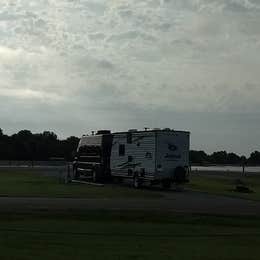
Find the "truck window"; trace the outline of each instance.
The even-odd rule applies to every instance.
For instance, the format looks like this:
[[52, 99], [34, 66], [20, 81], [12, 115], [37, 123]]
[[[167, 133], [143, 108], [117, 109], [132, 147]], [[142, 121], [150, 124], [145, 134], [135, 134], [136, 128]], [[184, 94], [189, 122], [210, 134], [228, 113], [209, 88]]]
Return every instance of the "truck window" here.
[[120, 144], [119, 147], [119, 156], [124, 156], [125, 154], [125, 145], [124, 144]]

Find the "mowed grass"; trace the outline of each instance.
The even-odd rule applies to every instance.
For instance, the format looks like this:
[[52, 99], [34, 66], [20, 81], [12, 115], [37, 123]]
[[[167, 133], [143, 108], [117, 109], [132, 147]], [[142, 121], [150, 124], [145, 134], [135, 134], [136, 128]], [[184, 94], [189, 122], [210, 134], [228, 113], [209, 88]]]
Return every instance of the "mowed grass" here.
[[36, 213], [29, 215], [0, 215], [0, 259], [38, 260], [97, 259], [112, 259], [145, 259], [149, 260], [166, 259], [189, 260], [193, 259], [218, 260], [256, 260], [260, 259], [260, 219], [255, 218], [237, 217], [174, 215], [170, 213], [148, 212], [125, 212], [92, 211], [88, 212], [69, 212], [55, 215]]
[[[215, 175], [217, 174], [211, 176], [200, 173], [193, 173], [191, 177], [190, 182], [187, 187], [195, 191], [205, 192], [214, 194], [223, 195], [241, 198], [253, 200], [260, 200], [260, 176], [255, 175], [244, 177], [223, 175], [221, 172], [219, 176]], [[237, 183], [238, 179], [242, 181], [245, 185], [253, 191], [252, 193], [246, 193], [236, 192], [235, 190]]]
[[58, 178], [54, 177], [47, 177], [40, 174], [35, 170], [30, 170], [22, 169], [20, 170], [7, 170], [9, 171], [0, 170], [0, 197], [6, 196], [13, 197], [49, 197], [64, 198], [68, 197], [73, 198], [143, 198], [151, 199], [154, 198], [158, 198], [162, 196], [160, 193], [151, 191], [143, 190], [136, 190], [130, 187], [124, 187], [117, 185], [105, 185], [104, 187], [90, 186], [89, 185], [72, 183], [68, 184], [64, 184], [64, 182]]
[[[130, 186], [114, 185], [109, 184], [102, 187], [91, 186], [83, 184], [78, 184], [74, 183], [66, 184], [60, 179], [56, 177], [50, 177], [42, 175], [37, 169], [33, 170], [33, 169], [6, 170], [0, 169], [0, 197], [8, 196], [11, 197], [45, 197], [68, 198], [123, 198], [143, 198], [150, 199], [163, 198], [163, 193], [157, 189], [142, 189], [136, 190]], [[250, 176], [241, 178], [227, 175], [220, 174], [220, 176], [213, 175], [211, 176], [200, 173], [193, 173], [191, 176], [190, 183], [185, 185], [185, 189], [213, 194], [242, 198], [253, 200], [260, 200], [260, 175]], [[254, 193], [243, 193], [235, 192], [236, 182], [237, 178], [245, 183]]]

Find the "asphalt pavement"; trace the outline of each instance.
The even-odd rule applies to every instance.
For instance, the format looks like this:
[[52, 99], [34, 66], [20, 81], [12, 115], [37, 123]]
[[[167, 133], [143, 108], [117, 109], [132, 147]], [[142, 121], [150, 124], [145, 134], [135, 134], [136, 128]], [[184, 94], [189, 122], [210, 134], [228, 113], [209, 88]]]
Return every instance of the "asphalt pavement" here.
[[0, 197], [0, 212], [16, 212], [39, 211], [46, 212], [56, 211], [79, 210], [133, 210], [156, 211], [168, 211], [180, 213], [205, 214], [224, 215], [253, 215], [260, 216], [260, 202], [257, 202], [249, 200], [212, 195], [195, 192], [185, 191], [187, 192], [167, 192], [164, 197], [157, 199], [122, 199], [116, 198], [104, 199], [60, 198], [46, 198], [10, 197]]

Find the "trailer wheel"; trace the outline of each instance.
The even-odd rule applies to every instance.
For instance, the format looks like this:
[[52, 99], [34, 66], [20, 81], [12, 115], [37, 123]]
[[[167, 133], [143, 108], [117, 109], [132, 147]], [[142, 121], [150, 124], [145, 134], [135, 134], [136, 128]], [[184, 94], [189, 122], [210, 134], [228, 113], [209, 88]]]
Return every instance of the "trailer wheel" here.
[[186, 177], [186, 169], [185, 171], [184, 167], [178, 167], [175, 169], [174, 178], [174, 182], [178, 184], [185, 183]]
[[113, 180], [116, 181], [114, 182], [119, 184], [123, 183], [123, 178], [121, 177], [116, 176], [116, 177], [113, 178]]
[[135, 174], [133, 178], [133, 187], [137, 189], [141, 187], [141, 182], [137, 174]]
[[172, 184], [170, 180], [162, 180], [162, 187], [165, 189], [170, 189], [171, 188], [171, 184]]

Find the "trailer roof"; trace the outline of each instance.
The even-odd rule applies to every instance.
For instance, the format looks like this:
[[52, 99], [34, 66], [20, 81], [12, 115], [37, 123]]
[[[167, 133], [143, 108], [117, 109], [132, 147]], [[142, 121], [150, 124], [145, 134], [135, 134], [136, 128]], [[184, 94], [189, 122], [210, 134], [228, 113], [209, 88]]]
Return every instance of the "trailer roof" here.
[[190, 131], [177, 130], [171, 129], [150, 129], [146, 130], [131, 130], [127, 131], [115, 132], [100, 134], [97, 133], [93, 135], [94, 134], [90, 135], [83, 135], [82, 138], [87, 137], [94, 137], [104, 135], [118, 134], [139, 133], [152, 133], [165, 132], [163, 133], [168, 132], [172, 132], [185, 133], [190, 134]]
[[150, 130], [144, 130], [130, 131], [114, 132], [111, 134], [120, 134], [135, 133], [142, 133], [157, 132], [178, 132], [190, 134], [190, 132], [188, 131], [177, 130], [171, 129], [152, 129]]

